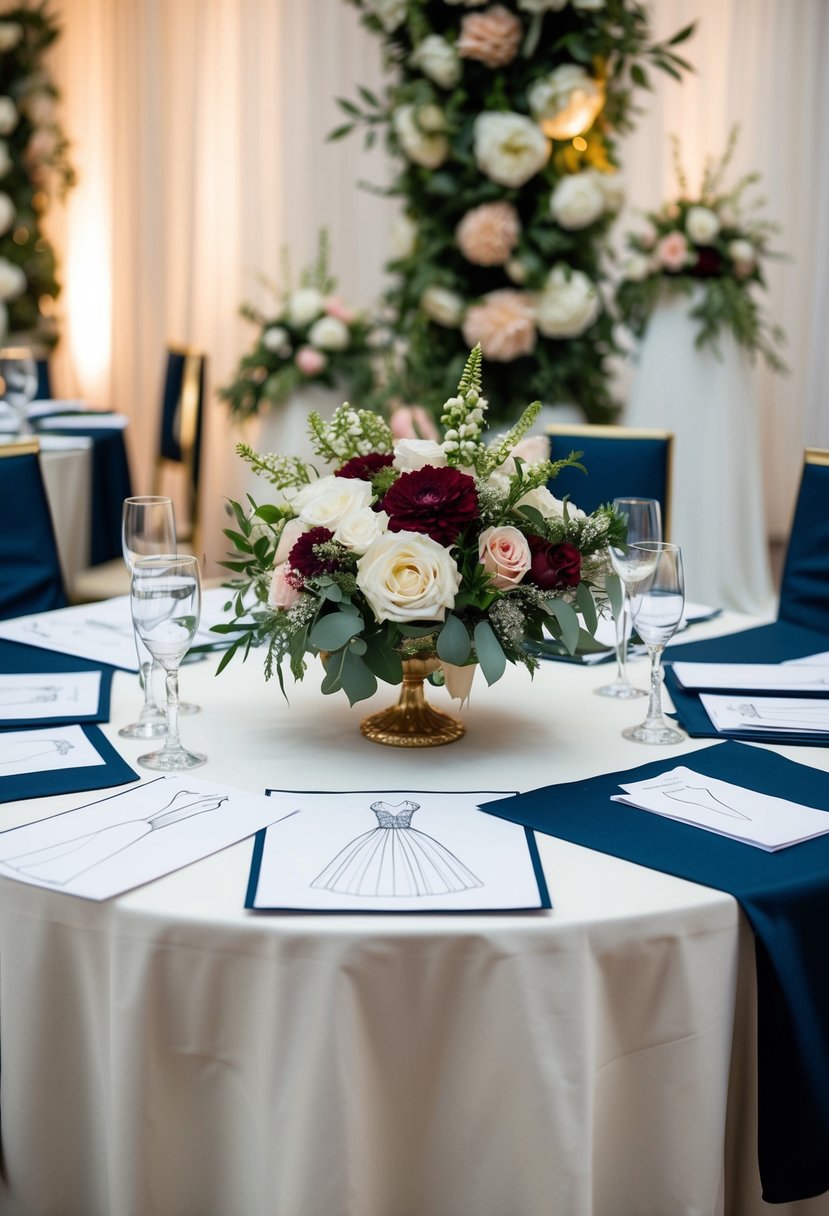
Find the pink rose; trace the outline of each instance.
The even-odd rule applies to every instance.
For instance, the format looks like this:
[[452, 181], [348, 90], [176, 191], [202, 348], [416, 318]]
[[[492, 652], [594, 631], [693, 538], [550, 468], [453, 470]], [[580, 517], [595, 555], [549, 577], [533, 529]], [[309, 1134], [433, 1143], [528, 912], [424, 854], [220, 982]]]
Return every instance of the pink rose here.
[[389, 422], [394, 440], [420, 438], [438, 441], [440, 437], [433, 420], [426, 410], [418, 405], [413, 406], [399, 405], [392, 411]]
[[337, 296], [331, 295], [326, 297], [323, 303], [324, 312], [328, 315], [337, 318], [347, 325], [351, 324], [354, 319], [354, 312]]
[[486, 528], [479, 536], [479, 559], [484, 568], [490, 575], [494, 586], [500, 590], [510, 589], [520, 583], [531, 565], [531, 554], [528, 542], [520, 530], [511, 526], [501, 526]]
[[286, 522], [280, 535], [274, 559], [274, 569], [286, 562], [293, 547], [301, 534], [308, 530], [307, 526], [298, 519], [291, 519]]
[[689, 262], [689, 247], [685, 235], [677, 231], [673, 231], [664, 236], [658, 243], [656, 249], [656, 256], [661, 265], [668, 271], [678, 272]]
[[269, 606], [275, 610], [285, 610], [291, 607], [299, 598], [301, 593], [286, 579], [287, 561], [274, 567], [268, 598]]
[[310, 377], [317, 375], [323, 371], [327, 364], [327, 358], [323, 353], [311, 346], [303, 346], [296, 352], [295, 363], [298, 369], [305, 375]]

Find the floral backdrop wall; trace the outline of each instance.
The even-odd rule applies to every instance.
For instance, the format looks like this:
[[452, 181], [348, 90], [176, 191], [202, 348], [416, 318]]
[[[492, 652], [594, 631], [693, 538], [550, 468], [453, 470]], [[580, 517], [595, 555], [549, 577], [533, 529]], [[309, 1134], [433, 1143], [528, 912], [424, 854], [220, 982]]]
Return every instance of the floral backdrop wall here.
[[45, 61], [46, 53], [60, 35], [60, 27], [45, 1], [41, 4], [5, 6], [0, 14], [0, 336], [11, 334], [47, 348], [58, 339], [53, 305], [59, 291], [54, 250], [43, 232], [43, 222], [54, 190], [63, 194], [75, 180], [68, 158], [68, 144], [54, 113], [58, 94]]
[[403, 357], [387, 369], [387, 394], [436, 408], [457, 383], [468, 347], [480, 342], [493, 398], [511, 414], [528, 399], [577, 404], [591, 421], [605, 420], [614, 413], [605, 362], [615, 347], [602, 254], [607, 231], [623, 200], [618, 184], [618, 136], [631, 129], [636, 112], [634, 95], [648, 88], [650, 67], [678, 76], [689, 66], [674, 49], [693, 32], [690, 25], [660, 43], [652, 41], [645, 6], [625, 0], [429, 0], [348, 0], [361, 10], [363, 24], [380, 39], [390, 81], [382, 96], [360, 87], [358, 100], [341, 99], [345, 120], [331, 135], [340, 139], [359, 126], [370, 144], [381, 134], [400, 166], [389, 192], [403, 201], [388, 269], [396, 276], [387, 300], [395, 331], [405, 340]]

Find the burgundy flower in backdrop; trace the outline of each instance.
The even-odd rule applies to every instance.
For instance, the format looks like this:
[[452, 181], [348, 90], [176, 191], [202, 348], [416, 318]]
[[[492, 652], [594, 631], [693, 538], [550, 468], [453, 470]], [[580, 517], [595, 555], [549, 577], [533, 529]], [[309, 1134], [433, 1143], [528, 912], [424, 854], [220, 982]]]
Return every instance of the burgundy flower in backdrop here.
[[448, 546], [454, 543], [464, 527], [477, 517], [478, 507], [474, 479], [451, 466], [437, 467], [428, 465], [402, 474], [384, 496], [381, 506], [389, 515], [389, 530], [393, 532], [408, 531], [426, 534], [439, 543]]
[[288, 571], [285, 576], [290, 584], [300, 589], [308, 579], [331, 573], [340, 568], [341, 563], [335, 557], [320, 557], [314, 551], [314, 547], [334, 540], [334, 533], [323, 527], [315, 527], [302, 534], [291, 549], [288, 559]]
[[579, 550], [569, 542], [550, 543], [537, 536], [528, 536], [528, 541], [532, 558], [530, 571], [527, 577], [545, 592], [563, 587], [575, 586], [580, 582], [581, 555]]
[[340, 468], [335, 471], [334, 475], [339, 477], [371, 481], [379, 470], [392, 465], [394, 458], [393, 453], [370, 453], [354, 457], [345, 462]]
[[719, 275], [723, 272], [723, 259], [719, 252], [712, 248], [705, 247], [699, 249], [696, 263], [692, 267], [690, 273], [696, 277], [709, 277]]

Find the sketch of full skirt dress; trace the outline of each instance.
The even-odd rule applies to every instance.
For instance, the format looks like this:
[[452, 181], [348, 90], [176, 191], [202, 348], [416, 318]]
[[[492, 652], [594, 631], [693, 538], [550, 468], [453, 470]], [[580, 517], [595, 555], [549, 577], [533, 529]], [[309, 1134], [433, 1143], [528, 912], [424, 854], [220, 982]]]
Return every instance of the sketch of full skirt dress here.
[[420, 805], [412, 801], [405, 801], [396, 806], [382, 802], [370, 804], [377, 820], [377, 827], [360, 835], [343, 848], [310, 884], [312, 888], [323, 889], [336, 893], [367, 897], [405, 897], [452, 894], [484, 886], [482, 881], [447, 848], [432, 836], [411, 826], [412, 816]]

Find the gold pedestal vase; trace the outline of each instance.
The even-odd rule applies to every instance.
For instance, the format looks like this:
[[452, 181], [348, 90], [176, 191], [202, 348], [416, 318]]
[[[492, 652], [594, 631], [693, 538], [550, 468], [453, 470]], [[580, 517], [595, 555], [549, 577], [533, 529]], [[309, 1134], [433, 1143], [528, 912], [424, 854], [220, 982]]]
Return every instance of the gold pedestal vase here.
[[403, 681], [397, 704], [365, 718], [360, 725], [361, 733], [372, 742], [385, 745], [410, 748], [440, 746], [456, 741], [465, 734], [465, 726], [460, 720], [429, 705], [425, 698], [423, 680], [440, 667], [440, 660], [433, 658], [403, 659]]

